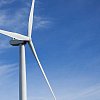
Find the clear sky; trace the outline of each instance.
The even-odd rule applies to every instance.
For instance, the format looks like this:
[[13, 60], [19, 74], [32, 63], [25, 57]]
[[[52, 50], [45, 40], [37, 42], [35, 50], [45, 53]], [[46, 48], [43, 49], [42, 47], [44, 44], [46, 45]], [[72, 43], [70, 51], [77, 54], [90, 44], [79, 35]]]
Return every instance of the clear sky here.
[[[35, 6], [34, 21], [32, 37], [34, 43], [41, 62], [51, 84], [57, 98], [57, 100], [100, 100], [100, 0], [36, 0]], [[0, 98], [3, 100], [18, 100], [18, 87], [19, 81], [18, 83], [19, 55], [19, 48], [10, 46], [9, 41], [11, 39], [6, 37], [0, 34]], [[27, 35], [27, 26], [29, 13], [31, 4], [31, 0], [0, 0], [0, 29], [16, 32]], [[29, 100], [53, 100], [52, 96], [40, 70], [27, 44], [26, 46], [27, 75], [28, 99]]]

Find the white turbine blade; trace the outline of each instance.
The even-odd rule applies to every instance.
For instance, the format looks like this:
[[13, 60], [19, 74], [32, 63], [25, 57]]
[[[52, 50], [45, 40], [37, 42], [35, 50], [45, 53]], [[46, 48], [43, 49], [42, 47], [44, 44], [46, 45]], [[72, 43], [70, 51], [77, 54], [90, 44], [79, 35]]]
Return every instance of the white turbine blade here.
[[29, 41], [29, 37], [27, 36], [22, 35], [17, 33], [5, 31], [4, 30], [0, 30], [0, 33], [7, 36], [20, 40], [22, 40]]
[[38, 57], [34, 46], [32, 42], [33, 41], [29, 41], [29, 44], [34, 55], [40, 68], [45, 79], [47, 83], [47, 85], [48, 85], [51, 92], [54, 98], [54, 100], [56, 100], [55, 94], [54, 93], [52, 89], [50, 84], [46, 75], [40, 62]]
[[35, 0], [33, 0], [32, 3], [30, 14], [29, 18], [28, 29], [28, 35], [31, 39], [32, 30], [33, 20], [34, 8]]

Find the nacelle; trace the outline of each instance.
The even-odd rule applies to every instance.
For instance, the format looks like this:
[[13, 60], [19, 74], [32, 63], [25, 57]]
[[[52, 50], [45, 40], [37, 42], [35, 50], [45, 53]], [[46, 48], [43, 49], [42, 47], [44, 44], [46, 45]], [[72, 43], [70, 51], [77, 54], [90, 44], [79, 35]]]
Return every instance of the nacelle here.
[[13, 46], [17, 46], [21, 45], [26, 44], [26, 41], [20, 40], [19, 40], [13, 39], [15, 40], [10, 40], [10, 44]]

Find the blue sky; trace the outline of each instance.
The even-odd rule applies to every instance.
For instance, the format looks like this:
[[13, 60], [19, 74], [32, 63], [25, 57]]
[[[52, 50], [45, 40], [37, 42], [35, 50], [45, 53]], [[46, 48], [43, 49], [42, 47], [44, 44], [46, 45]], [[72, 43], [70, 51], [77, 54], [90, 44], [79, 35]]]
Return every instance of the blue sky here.
[[[56, 96], [58, 100], [100, 100], [100, 43], [100, 19], [99, 21], [100, 15], [100, 0], [56, 0], [36, 0], [35, 7], [34, 21], [32, 37], [34, 43], [38, 54], [44, 69], [53, 88]], [[19, 58], [19, 48], [10, 46], [9, 43], [10, 38], [8, 38], [0, 34], [0, 97], [3, 100], [18, 100], [18, 80]], [[27, 26], [29, 13], [31, 4], [31, 0], [0, 0], [0, 29], [16, 32], [27, 35]], [[52, 96], [45, 81], [39, 68], [27, 44], [26, 46], [27, 74], [28, 100], [53, 100]]]

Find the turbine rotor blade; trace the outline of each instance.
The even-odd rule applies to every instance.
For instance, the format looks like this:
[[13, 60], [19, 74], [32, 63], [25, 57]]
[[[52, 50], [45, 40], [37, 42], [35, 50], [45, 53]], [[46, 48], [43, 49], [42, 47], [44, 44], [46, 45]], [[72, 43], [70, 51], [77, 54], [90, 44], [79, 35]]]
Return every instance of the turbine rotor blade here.
[[5, 31], [4, 30], [0, 30], [0, 33], [4, 35], [8, 36], [12, 38], [19, 39], [17, 40], [22, 40], [29, 41], [29, 37], [27, 36], [22, 35], [17, 33]]
[[35, 0], [33, 0], [32, 3], [30, 14], [29, 18], [28, 29], [28, 35], [31, 39], [32, 30], [33, 20], [34, 8]]
[[29, 41], [29, 44], [32, 51], [34, 55], [39, 66], [46, 81], [47, 85], [48, 85], [51, 92], [54, 98], [54, 100], [56, 100], [55, 94], [54, 93], [49, 82], [47, 77], [44, 71], [42, 66], [38, 57], [34, 46], [32, 42], [33, 41]]

